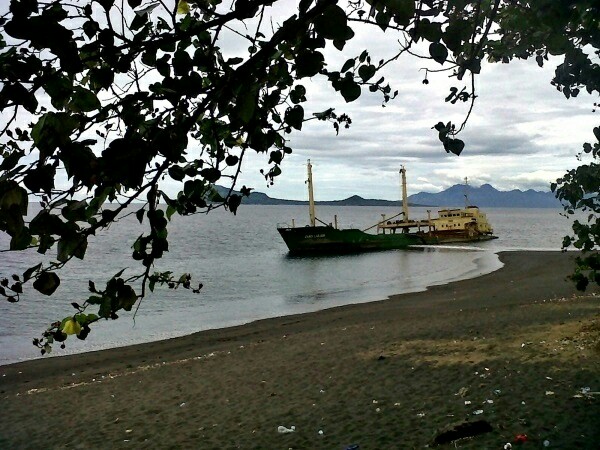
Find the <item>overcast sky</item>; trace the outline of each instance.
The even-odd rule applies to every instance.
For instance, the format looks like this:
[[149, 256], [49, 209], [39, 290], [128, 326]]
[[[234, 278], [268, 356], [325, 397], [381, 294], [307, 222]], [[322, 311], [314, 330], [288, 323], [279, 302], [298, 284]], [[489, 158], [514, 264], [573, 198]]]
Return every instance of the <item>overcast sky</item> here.
[[[443, 102], [452, 85], [462, 88], [468, 81], [459, 82], [445, 73], [429, 74], [429, 85], [423, 85], [424, 67], [439, 69], [439, 64], [405, 55], [383, 73], [394, 89], [399, 91], [398, 97], [383, 108], [380, 94], [371, 94], [366, 88], [358, 100], [349, 104], [329, 86], [317, 80], [302, 82], [309, 89], [308, 102], [304, 106], [307, 114], [334, 106], [338, 113], [347, 112], [352, 118], [352, 126], [336, 135], [331, 125], [320, 122], [307, 123], [301, 132], [295, 132], [289, 140], [295, 152], [283, 162], [283, 174], [270, 189], [257, 171], [266, 166], [266, 157], [255, 155], [246, 161], [241, 182], [273, 197], [295, 199], [306, 199], [306, 159], [311, 158], [316, 196], [319, 200], [342, 199], [354, 194], [369, 198], [397, 199], [399, 195], [399, 168], [403, 163], [407, 169], [409, 195], [421, 191], [438, 192], [467, 178], [474, 187], [488, 182], [500, 190], [523, 189], [549, 190], [549, 183], [579, 164], [575, 157], [584, 142], [593, 140], [592, 128], [598, 123], [592, 112], [594, 99], [583, 91], [578, 98], [568, 100], [550, 84], [558, 58], [540, 69], [534, 61], [516, 61], [509, 64], [485, 64], [477, 81], [477, 102], [466, 129], [459, 137], [467, 143], [460, 157], [445, 152], [432, 126], [440, 120], [460, 124], [464, 119], [468, 104], [452, 105]], [[339, 70], [346, 59], [368, 49], [374, 61], [392, 55], [397, 47], [397, 36], [374, 27], [365, 30], [357, 29], [357, 33], [341, 54], [328, 43], [330, 68]]]
[[[305, 117], [333, 106], [338, 114], [349, 113], [353, 122], [350, 129], [342, 129], [337, 137], [331, 124], [314, 121], [305, 124], [302, 131], [290, 134], [290, 144], [295, 153], [286, 157], [282, 166], [283, 173], [270, 188], [259, 171], [267, 168], [268, 155], [247, 154], [238, 188], [244, 184], [273, 197], [291, 199], [306, 199], [306, 160], [312, 159], [316, 200], [342, 199], [355, 194], [366, 198], [397, 199], [400, 191], [398, 171], [403, 164], [407, 169], [409, 195], [422, 191], [436, 192], [463, 181], [466, 176], [474, 187], [488, 182], [500, 190], [523, 189], [549, 190], [549, 184], [579, 163], [575, 157], [584, 142], [591, 142], [598, 117], [592, 113], [594, 99], [583, 91], [578, 98], [568, 100], [549, 83], [559, 58], [540, 69], [534, 61], [516, 61], [509, 64], [484, 64], [481, 75], [477, 78], [477, 101], [465, 131], [459, 137], [467, 143], [460, 157], [445, 152], [432, 126], [440, 121], [460, 124], [464, 119], [469, 104], [450, 105], [444, 102], [451, 86], [464, 87], [469, 81], [459, 82], [446, 73], [428, 74], [429, 84], [423, 85], [424, 68], [440, 69], [440, 64], [405, 55], [381, 73], [400, 95], [382, 108], [382, 96], [364, 89], [361, 98], [349, 104], [321, 78], [301, 80], [308, 91], [308, 102], [304, 104]], [[372, 26], [364, 27], [355, 26], [356, 35], [340, 53], [328, 42], [325, 57], [331, 70], [339, 70], [346, 59], [359, 55], [364, 49], [368, 49], [374, 62], [390, 57], [397, 52], [399, 35]], [[224, 32], [219, 43], [226, 57], [237, 55], [247, 57], [248, 42]], [[276, 3], [271, 23], [280, 23], [297, 9], [297, 1], [281, 0]], [[162, 187], [172, 195], [182, 188], [179, 183]], [[261, 31], [268, 36], [271, 21], [265, 20]], [[244, 29], [240, 23], [240, 32], [253, 33], [252, 23]], [[426, 44], [420, 52], [428, 52]]]

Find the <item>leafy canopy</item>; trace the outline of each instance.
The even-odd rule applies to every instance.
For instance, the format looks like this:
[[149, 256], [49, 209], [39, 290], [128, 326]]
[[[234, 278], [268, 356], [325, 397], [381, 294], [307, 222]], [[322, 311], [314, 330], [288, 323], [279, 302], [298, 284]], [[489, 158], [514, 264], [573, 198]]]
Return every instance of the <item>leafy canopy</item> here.
[[[34, 248], [41, 254], [53, 254], [55, 261], [35, 265], [1, 283], [0, 294], [10, 302], [19, 302], [27, 285], [46, 295], [52, 295], [60, 284], [59, 271], [74, 258], [84, 259], [89, 238], [126, 214], [133, 212], [146, 231], [132, 240], [132, 258], [139, 268], [115, 274], [101, 288], [89, 281], [90, 296], [72, 304], [75, 311], [50, 326], [35, 343], [44, 353], [71, 334], [85, 340], [92, 324], [101, 319], [116, 319], [122, 310], [129, 311], [159, 284], [198, 290], [189, 276], [153, 271], [155, 263], [169, 249], [168, 226], [171, 216], [204, 213], [221, 206], [235, 213], [248, 189], [233, 190], [246, 153], [264, 153], [268, 168], [263, 173], [268, 184], [281, 174], [281, 163], [291, 151], [287, 138], [310, 120], [328, 121], [337, 132], [351, 124], [350, 117], [331, 108], [313, 112], [306, 86], [313, 79], [323, 79], [342, 102], [355, 102], [366, 90], [381, 95], [385, 104], [397, 95], [379, 73], [408, 53], [420, 53], [428, 65], [424, 85], [431, 73], [445, 71], [457, 81], [445, 99], [446, 103], [470, 102], [470, 111], [461, 125], [440, 121], [433, 126], [445, 151], [459, 156], [466, 144], [456, 136], [464, 128], [476, 97], [474, 80], [485, 61], [507, 63], [512, 60], [534, 58], [542, 67], [551, 55], [562, 55], [552, 83], [568, 99], [583, 90], [599, 93], [600, 69], [597, 63], [600, 35], [598, 7], [594, 1], [450, 0], [303, 0], [282, 5], [282, 0], [181, 0], [143, 1], [139, 0], [12, 0], [0, 19], [0, 107], [3, 119], [0, 134], [0, 230], [10, 236], [10, 252]], [[574, 230], [582, 233], [574, 245], [588, 250], [598, 243], [598, 165], [590, 164], [568, 174], [556, 187], [559, 198], [592, 210], [589, 223]], [[329, 53], [342, 52], [359, 27], [372, 27], [385, 31], [397, 54], [386, 60], [374, 61], [367, 48], [359, 54], [347, 55], [341, 68], [326, 60]], [[42, 210], [26, 221], [31, 200], [39, 201]], [[216, 182], [230, 186], [229, 194], [221, 198], [213, 187]], [[225, 47], [233, 35], [242, 45], [235, 53]], [[179, 193], [169, 196], [164, 189], [166, 183], [178, 183]], [[597, 143], [584, 145], [584, 151], [597, 159]], [[272, 19], [275, 8], [289, 12], [283, 19]], [[595, 272], [598, 259], [586, 261]]]

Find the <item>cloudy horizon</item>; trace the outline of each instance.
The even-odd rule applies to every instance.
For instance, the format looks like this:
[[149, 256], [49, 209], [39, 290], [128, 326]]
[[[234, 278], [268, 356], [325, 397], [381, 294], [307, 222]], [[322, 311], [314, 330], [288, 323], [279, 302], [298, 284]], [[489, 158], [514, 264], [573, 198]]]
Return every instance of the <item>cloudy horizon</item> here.
[[[423, 84], [425, 69], [439, 69], [447, 66], [405, 54], [382, 72], [393, 89], [399, 91], [398, 97], [382, 107], [382, 96], [364, 89], [358, 101], [348, 103], [321, 79], [301, 80], [308, 89], [305, 116], [334, 106], [336, 113], [349, 113], [353, 124], [336, 135], [330, 124], [313, 121], [304, 124], [302, 131], [293, 133], [289, 139], [294, 154], [286, 156], [282, 165], [283, 174], [276, 179], [274, 186], [268, 186], [258, 171], [267, 167], [265, 155], [251, 155], [246, 162], [237, 186], [244, 184], [273, 197], [300, 200], [306, 199], [306, 160], [311, 159], [317, 200], [338, 200], [355, 194], [367, 198], [398, 199], [398, 172], [402, 164], [407, 167], [408, 195], [423, 191], [439, 192], [467, 178], [473, 187], [488, 183], [500, 190], [529, 189], [549, 191], [550, 184], [570, 169], [582, 164], [576, 158], [584, 143], [594, 140], [592, 128], [596, 125], [592, 111], [595, 98], [582, 91], [578, 97], [567, 99], [550, 84], [555, 68], [563, 59], [554, 57], [540, 69], [533, 59], [526, 61], [514, 60], [509, 64], [483, 63], [481, 74], [476, 77], [476, 102], [466, 128], [459, 136], [466, 144], [461, 157], [446, 153], [431, 126], [440, 121], [461, 124], [468, 110], [468, 103], [451, 105], [444, 102], [451, 86], [468, 87], [470, 80], [457, 81], [446, 72], [428, 74], [429, 85]], [[326, 60], [331, 70], [339, 69], [345, 60], [368, 49], [373, 61], [387, 58], [396, 53], [398, 36], [373, 26], [355, 26], [356, 35], [340, 53], [327, 43]], [[425, 55], [428, 47], [417, 46], [416, 50]]]

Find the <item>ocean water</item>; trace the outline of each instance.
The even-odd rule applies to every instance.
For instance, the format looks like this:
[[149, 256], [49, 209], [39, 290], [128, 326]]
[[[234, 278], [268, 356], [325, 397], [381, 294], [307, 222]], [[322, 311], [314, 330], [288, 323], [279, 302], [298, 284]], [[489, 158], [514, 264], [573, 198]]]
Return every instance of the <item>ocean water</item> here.
[[[418, 291], [430, 286], [478, 276], [501, 268], [496, 252], [506, 250], [559, 250], [563, 236], [569, 233], [570, 222], [553, 209], [485, 209], [499, 239], [482, 243], [448, 247], [427, 247], [406, 251], [390, 251], [340, 256], [314, 257], [291, 257], [276, 230], [277, 224], [288, 223], [295, 219], [296, 227], [307, 223], [308, 217], [306, 206], [242, 206], [236, 216], [222, 210], [190, 217], [174, 217], [169, 230], [170, 250], [155, 269], [192, 274], [194, 283], [202, 282], [204, 286], [199, 295], [183, 289], [158, 288], [144, 300], [134, 321], [132, 313], [122, 313], [119, 320], [96, 323], [86, 342], [69, 338], [65, 351], [55, 346], [52, 356], [100, 349], [169, 338], [208, 329], [226, 327], [265, 318], [319, 310], [345, 304], [379, 300], [393, 294]], [[90, 241], [85, 261], [74, 260], [60, 275], [62, 284], [52, 297], [45, 297], [28, 287], [19, 303], [0, 302], [0, 365], [41, 356], [31, 342], [32, 338], [39, 337], [48, 324], [74, 313], [70, 302], [82, 303], [87, 296], [88, 280], [93, 280], [99, 288], [112, 275], [123, 269], [138, 269], [130, 258], [132, 242], [144, 230], [133, 216], [123, 219]], [[390, 217], [398, 212], [392, 207], [323, 207], [317, 208], [317, 217], [326, 222], [332, 222], [337, 214], [339, 227], [366, 228], [380, 220], [382, 213]], [[40, 261], [36, 252], [0, 252], [0, 278], [21, 272]], [[427, 214], [425, 208], [411, 208], [411, 217], [424, 218]], [[8, 246], [6, 235], [0, 235], [0, 249]]]

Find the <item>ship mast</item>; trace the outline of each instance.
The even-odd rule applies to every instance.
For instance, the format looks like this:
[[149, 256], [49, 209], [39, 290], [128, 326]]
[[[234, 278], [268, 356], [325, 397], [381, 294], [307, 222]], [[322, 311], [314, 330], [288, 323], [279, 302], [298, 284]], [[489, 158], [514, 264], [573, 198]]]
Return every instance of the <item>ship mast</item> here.
[[309, 199], [309, 206], [310, 226], [315, 227], [316, 224], [315, 207], [313, 190], [312, 173], [312, 166], [308, 158], [307, 165], [307, 169], [308, 179], [307, 179]]
[[403, 222], [409, 222], [408, 213], [408, 202], [407, 195], [406, 174], [406, 170], [403, 164], [400, 170], [401, 177], [402, 195], [402, 201], [403, 217], [404, 215]]
[[465, 209], [469, 207], [468, 194], [468, 178], [466, 177], [464, 178], [465, 184], [464, 196], [465, 198]]

